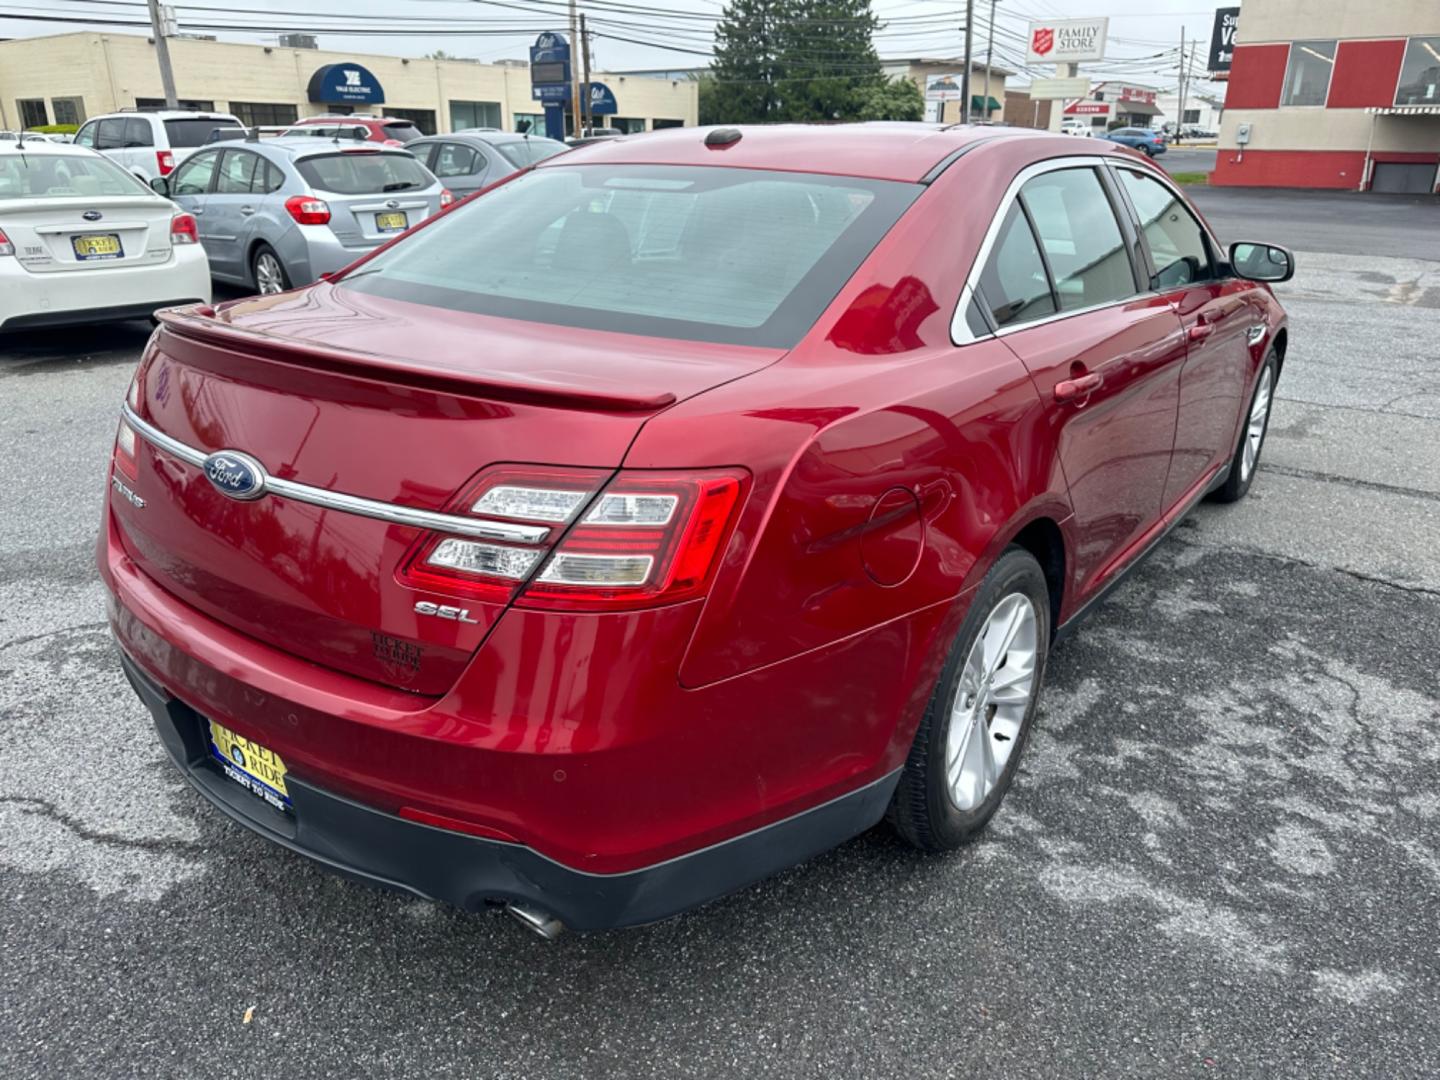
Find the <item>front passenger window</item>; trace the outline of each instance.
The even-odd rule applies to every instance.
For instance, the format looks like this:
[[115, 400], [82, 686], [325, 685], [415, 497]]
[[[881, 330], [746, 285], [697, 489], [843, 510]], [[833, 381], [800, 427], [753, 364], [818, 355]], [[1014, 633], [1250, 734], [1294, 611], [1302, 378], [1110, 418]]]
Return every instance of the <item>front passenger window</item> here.
[[1198, 222], [1173, 192], [1157, 180], [1127, 168], [1118, 168], [1117, 173], [1134, 207], [1157, 269], [1151, 288], [1163, 290], [1213, 279], [1214, 272], [1203, 230]]
[[1030, 214], [1052, 274], [1061, 311], [1072, 311], [1120, 301], [1137, 293], [1132, 266], [1115, 213], [1096, 172], [1089, 168], [1070, 168], [1044, 173], [1024, 185], [1020, 196]]
[[212, 151], [207, 153], [197, 154], [183, 162], [173, 175], [171, 182], [171, 194], [177, 196], [188, 195], [192, 196], [205, 194], [208, 190], [218, 157], [218, 151]]

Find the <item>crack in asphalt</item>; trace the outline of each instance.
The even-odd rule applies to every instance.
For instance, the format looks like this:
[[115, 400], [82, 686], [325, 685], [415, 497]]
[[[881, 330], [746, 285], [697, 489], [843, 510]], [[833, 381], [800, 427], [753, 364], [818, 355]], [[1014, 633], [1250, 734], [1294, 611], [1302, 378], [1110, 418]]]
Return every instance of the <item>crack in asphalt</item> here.
[[35, 797], [0, 795], [0, 805], [14, 805], [20, 807], [22, 813], [44, 817], [54, 821], [84, 840], [128, 849], [152, 852], [175, 853], [196, 856], [203, 854], [204, 849], [201, 845], [185, 841], [129, 838], [112, 833], [92, 829], [46, 800]]
[[9, 649], [66, 633], [100, 628], [108, 625], [106, 620], [71, 625], [3, 642], [0, 642], [0, 652]]
[[1321, 571], [1332, 571], [1362, 582], [1381, 585], [1410, 594], [1440, 598], [1440, 590], [1421, 585], [1411, 585], [1341, 566], [1317, 562], [1289, 555], [1281, 555], [1242, 545], [1215, 544], [1198, 542], [1176, 535], [1177, 530], [1166, 539], [1168, 543], [1201, 550], [1253, 556], [1286, 565], [1298, 566]]
[[1262, 464], [1261, 471], [1297, 478], [1332, 482], [1354, 487], [1386, 493], [1440, 501], [1440, 492], [1435, 492], [1319, 471], [1280, 465]]

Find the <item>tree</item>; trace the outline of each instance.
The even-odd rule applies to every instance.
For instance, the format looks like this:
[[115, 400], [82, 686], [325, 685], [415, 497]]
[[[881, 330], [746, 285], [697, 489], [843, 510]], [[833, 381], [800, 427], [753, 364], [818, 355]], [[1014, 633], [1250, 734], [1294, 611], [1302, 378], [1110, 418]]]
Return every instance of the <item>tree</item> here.
[[709, 87], [702, 83], [702, 123], [756, 123], [781, 119], [778, 86], [784, 70], [781, 58], [781, 25], [796, 6], [796, 0], [730, 0], [716, 28], [713, 73]]
[[900, 77], [870, 89], [861, 104], [858, 119], [865, 120], [918, 121], [923, 119], [925, 110], [924, 99], [916, 83], [910, 78]]

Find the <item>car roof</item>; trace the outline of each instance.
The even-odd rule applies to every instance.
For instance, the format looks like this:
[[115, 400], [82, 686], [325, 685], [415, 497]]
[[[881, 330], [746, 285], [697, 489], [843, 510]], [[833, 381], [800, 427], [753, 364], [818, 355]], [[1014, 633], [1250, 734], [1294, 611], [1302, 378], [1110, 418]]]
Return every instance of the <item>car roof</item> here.
[[404, 147], [383, 145], [375, 142], [346, 139], [339, 140], [324, 136], [286, 136], [254, 141], [235, 139], [221, 140], [207, 145], [203, 150], [223, 146], [227, 147], [268, 150], [293, 158], [301, 158], [323, 153], [343, 152], [367, 154], [408, 154]]
[[86, 122], [105, 119], [140, 117], [152, 117], [160, 119], [203, 119], [238, 120], [234, 115], [217, 110], [201, 111], [171, 110], [135, 110], [106, 113], [88, 118]]
[[90, 148], [76, 145], [72, 143], [59, 143], [44, 139], [28, 137], [22, 142], [16, 141], [0, 140], [0, 154], [7, 154], [16, 156], [37, 154], [47, 154], [57, 156], [102, 156]]
[[917, 182], [952, 155], [978, 143], [992, 140], [1061, 139], [1059, 135], [1029, 129], [935, 124], [919, 122], [876, 122], [856, 124], [739, 126], [740, 139], [718, 147], [705, 145], [709, 132], [727, 129], [700, 127], [669, 128], [633, 136], [599, 139], [542, 163], [540, 168], [590, 164], [651, 164], [710, 165], [806, 172]]
[[470, 140], [495, 145], [536, 141], [553, 143], [558, 141], [545, 136], [506, 132], [459, 131], [446, 134], [429, 135], [407, 142], [406, 146], [443, 141], [461, 141]]

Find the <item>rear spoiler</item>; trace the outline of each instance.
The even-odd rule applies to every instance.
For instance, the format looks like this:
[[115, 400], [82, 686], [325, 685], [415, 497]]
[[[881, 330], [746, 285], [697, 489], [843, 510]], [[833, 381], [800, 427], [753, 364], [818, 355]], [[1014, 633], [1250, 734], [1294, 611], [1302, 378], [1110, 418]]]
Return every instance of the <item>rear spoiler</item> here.
[[525, 381], [496, 377], [483, 371], [434, 370], [393, 357], [340, 349], [227, 325], [214, 319], [214, 308], [205, 304], [159, 310], [154, 316], [168, 334], [267, 360], [372, 382], [383, 382], [464, 397], [566, 407], [604, 412], [652, 412], [675, 404], [675, 393], [633, 394], [544, 381], [543, 377]]

